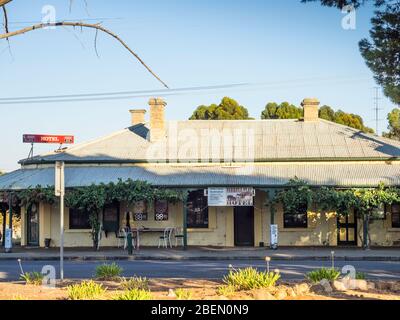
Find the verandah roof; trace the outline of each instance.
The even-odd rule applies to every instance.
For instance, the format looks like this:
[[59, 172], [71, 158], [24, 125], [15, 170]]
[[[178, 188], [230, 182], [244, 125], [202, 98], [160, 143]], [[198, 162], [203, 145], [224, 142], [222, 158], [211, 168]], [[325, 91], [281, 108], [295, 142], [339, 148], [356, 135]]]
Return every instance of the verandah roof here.
[[[334, 162], [330, 163], [277, 163], [236, 166], [232, 167], [220, 165], [170, 165], [138, 166], [96, 166], [92, 167], [82, 166], [66, 167], [65, 180], [67, 188], [83, 186], [94, 184], [116, 182], [120, 179], [125, 180], [129, 179], [146, 181], [156, 186], [171, 187], [241, 186], [264, 187], [276, 187], [284, 185], [291, 179], [297, 177], [306, 181], [312, 186], [330, 186], [349, 187], [376, 186], [382, 182], [389, 186], [400, 186], [400, 164], [384, 162]], [[54, 169], [50, 167], [39, 169], [22, 169], [0, 176], [0, 190], [20, 190], [39, 185], [44, 186], [54, 186]]]

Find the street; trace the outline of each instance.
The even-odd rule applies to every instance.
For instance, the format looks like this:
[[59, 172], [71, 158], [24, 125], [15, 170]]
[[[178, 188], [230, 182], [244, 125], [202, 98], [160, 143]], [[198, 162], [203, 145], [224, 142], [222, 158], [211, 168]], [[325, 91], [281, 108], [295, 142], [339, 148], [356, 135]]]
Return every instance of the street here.
[[[150, 278], [177, 278], [210, 279], [221, 279], [228, 272], [230, 263], [235, 268], [241, 268], [250, 266], [265, 270], [266, 264], [261, 261], [171, 261], [154, 260], [150, 261], [117, 261], [116, 263], [124, 269], [123, 276], [128, 277], [135, 275]], [[337, 261], [334, 266], [341, 269], [344, 265], [351, 265], [355, 267], [356, 271], [366, 273], [367, 277], [371, 279], [392, 280], [400, 280], [400, 262], [372, 261]], [[299, 280], [304, 279], [304, 274], [314, 269], [322, 267], [331, 267], [331, 261], [272, 261], [270, 265], [271, 270], [279, 269], [283, 280]], [[101, 261], [65, 261], [64, 272], [66, 278], [75, 279], [80, 279], [93, 278], [96, 266], [105, 263]], [[14, 281], [19, 279], [20, 269], [17, 260], [13, 261], [0, 261], [0, 281]], [[44, 265], [53, 265], [57, 271], [57, 277], [59, 274], [59, 265], [57, 261], [21, 261], [24, 272], [39, 271], [39, 273]]]

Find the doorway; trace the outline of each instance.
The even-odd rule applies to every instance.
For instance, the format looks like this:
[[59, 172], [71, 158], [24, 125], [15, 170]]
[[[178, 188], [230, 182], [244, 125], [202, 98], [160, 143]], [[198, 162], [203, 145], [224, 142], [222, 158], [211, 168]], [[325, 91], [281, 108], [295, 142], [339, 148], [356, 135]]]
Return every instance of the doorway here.
[[354, 212], [351, 212], [344, 216], [340, 216], [339, 215], [337, 224], [338, 226], [338, 246], [357, 246], [357, 220], [356, 216]]
[[32, 204], [30, 208], [27, 211], [27, 245], [30, 246], [39, 246], [39, 209], [37, 204]]
[[248, 246], [254, 247], [254, 207], [234, 207], [234, 238], [235, 246]]

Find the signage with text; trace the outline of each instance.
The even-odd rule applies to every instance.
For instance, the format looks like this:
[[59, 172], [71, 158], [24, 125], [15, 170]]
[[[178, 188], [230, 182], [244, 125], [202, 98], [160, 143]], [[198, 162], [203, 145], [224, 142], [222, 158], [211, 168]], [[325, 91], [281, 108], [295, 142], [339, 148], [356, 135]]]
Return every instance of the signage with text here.
[[68, 135], [52, 135], [32, 134], [24, 134], [23, 137], [23, 143], [35, 143], [56, 144], [73, 144], [74, 142], [74, 136]]
[[231, 188], [208, 188], [208, 205], [217, 207], [220, 206], [233, 206], [231, 207], [240, 206], [253, 206], [253, 199], [255, 195], [255, 191], [254, 188], [248, 187], [235, 187]]

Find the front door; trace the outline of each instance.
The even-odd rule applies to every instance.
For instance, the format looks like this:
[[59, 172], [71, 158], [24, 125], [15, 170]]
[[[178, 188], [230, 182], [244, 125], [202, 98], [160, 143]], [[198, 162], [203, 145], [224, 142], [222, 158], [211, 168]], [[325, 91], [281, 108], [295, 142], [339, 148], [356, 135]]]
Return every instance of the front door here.
[[356, 246], [357, 244], [357, 221], [356, 216], [353, 211], [348, 214], [349, 215], [343, 216], [339, 216], [338, 219], [338, 246]]
[[235, 246], [254, 246], [254, 207], [234, 207], [234, 234]]
[[27, 211], [27, 245], [30, 246], [39, 246], [39, 209], [37, 204], [33, 204]]

